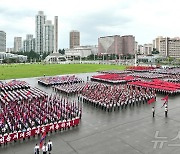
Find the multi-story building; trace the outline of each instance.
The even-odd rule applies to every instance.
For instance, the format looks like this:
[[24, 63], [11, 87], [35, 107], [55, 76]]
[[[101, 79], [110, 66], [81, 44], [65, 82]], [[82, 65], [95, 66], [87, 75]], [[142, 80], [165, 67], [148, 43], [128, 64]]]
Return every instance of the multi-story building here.
[[57, 53], [58, 51], [58, 16], [55, 16], [54, 19], [54, 51], [52, 52]]
[[119, 36], [121, 35], [115, 35], [113, 36], [107, 36], [98, 38], [98, 50], [99, 54], [111, 54], [122, 55], [123, 53], [122, 54], [123, 46], [123, 39]]
[[131, 35], [122, 36], [122, 37], [119, 35], [115, 35], [113, 36], [107, 36], [98, 38], [98, 51], [101, 55], [102, 53], [104, 54], [108, 54], [125, 55], [129, 55], [127, 54], [134, 55], [135, 53], [135, 49], [134, 51], [135, 45], [135, 37]]
[[39, 11], [38, 14], [37, 16], [36, 14], [35, 29], [35, 37], [36, 43], [35, 43], [36, 45], [35, 52], [42, 54], [43, 52], [43, 28], [46, 20], [46, 16], [45, 16], [43, 11]]
[[180, 57], [180, 39], [179, 37], [173, 38], [166, 37], [166, 38], [161, 39], [160, 44], [160, 54], [161, 56], [170, 57]]
[[143, 49], [143, 54], [146, 55], [151, 55], [153, 50], [153, 44], [144, 44]]
[[135, 41], [135, 44], [134, 51], [136, 55], [138, 52], [138, 43], [139, 42]]
[[26, 40], [23, 41], [23, 51], [26, 52], [35, 51], [35, 37], [34, 39], [32, 34], [27, 34], [26, 36]]
[[80, 32], [76, 30], [74, 30], [70, 32], [70, 49], [72, 49], [72, 48], [80, 46]]
[[123, 40], [123, 54], [125, 55], [129, 54], [130, 55], [134, 55], [135, 53], [134, 46], [135, 48], [135, 37], [131, 35], [124, 35], [126, 36], [122, 36]]
[[7, 48], [6, 51], [8, 53], [14, 52], [14, 48]]
[[143, 46], [142, 45], [138, 45], [138, 54], [143, 54]]
[[160, 41], [164, 38], [162, 36], [158, 36], [155, 40], [155, 41], [154, 45], [156, 50], [159, 51], [160, 51]]
[[22, 37], [14, 37], [14, 52], [20, 52], [22, 48]]
[[50, 20], [47, 20], [44, 25], [43, 30], [43, 50], [44, 52], [48, 52], [52, 53], [54, 49], [54, 26]]
[[0, 31], [0, 52], [6, 52], [6, 33], [4, 31]]

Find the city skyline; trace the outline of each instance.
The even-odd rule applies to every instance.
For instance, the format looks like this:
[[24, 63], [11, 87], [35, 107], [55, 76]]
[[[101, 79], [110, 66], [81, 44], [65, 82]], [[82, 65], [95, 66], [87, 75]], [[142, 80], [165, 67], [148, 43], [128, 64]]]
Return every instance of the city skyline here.
[[[161, 0], [157, 1], [153, 0], [135, 0], [137, 1], [129, 0], [114, 0], [106, 2], [91, 0], [93, 1], [85, 1], [79, 0], [79, 2], [67, 0], [68, 1], [60, 1], [54, 0], [53, 3], [49, 0], [39, 0], [37, 1], [33, 0], [29, 0], [25, 1], [19, 0], [14, 4], [9, 0], [2, 0], [0, 8], [0, 22], [1, 20], [0, 30], [5, 31], [7, 36], [7, 48], [13, 47], [13, 38], [16, 36], [20, 36], [24, 40], [27, 34], [33, 34], [35, 37], [35, 20], [34, 16], [36, 15], [38, 11], [44, 11], [47, 16], [47, 20], [53, 20], [55, 15], [59, 17], [59, 48], [69, 48], [69, 32], [74, 29], [80, 31], [81, 35], [81, 45], [91, 45], [98, 44], [98, 38], [100, 37], [112, 35], [134, 35], [139, 44], [152, 43], [152, 40], [158, 36], [164, 36], [173, 37], [180, 36], [179, 28], [180, 24], [177, 19], [177, 15], [180, 11], [178, 7], [180, 2], [176, 0], [172, 2], [165, 0], [166, 1]], [[51, 4], [51, 7], [48, 5]]]

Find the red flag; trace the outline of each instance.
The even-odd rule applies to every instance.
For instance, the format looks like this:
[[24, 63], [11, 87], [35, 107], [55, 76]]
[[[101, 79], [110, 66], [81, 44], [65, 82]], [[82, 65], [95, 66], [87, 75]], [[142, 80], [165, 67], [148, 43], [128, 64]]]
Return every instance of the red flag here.
[[168, 102], [168, 95], [163, 98], [160, 100], [165, 100], [165, 102]]
[[154, 102], [155, 102], [155, 98], [154, 97], [152, 98], [149, 100], [148, 99], [148, 104], [150, 104]]
[[166, 104], [167, 104], [167, 101], [165, 101], [161, 108]]
[[41, 138], [40, 143], [40, 149], [42, 149], [43, 143], [46, 137], [46, 132], [45, 130]]

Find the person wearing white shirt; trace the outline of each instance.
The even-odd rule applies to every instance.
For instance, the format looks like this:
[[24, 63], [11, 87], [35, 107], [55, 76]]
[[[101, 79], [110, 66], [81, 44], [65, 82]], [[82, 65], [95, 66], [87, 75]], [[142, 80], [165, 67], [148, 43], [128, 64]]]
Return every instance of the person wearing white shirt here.
[[39, 154], [39, 146], [36, 144], [34, 148], [34, 154]]
[[51, 154], [52, 148], [53, 145], [51, 140], [49, 140], [48, 145], [48, 150], [49, 154]]
[[42, 148], [43, 154], [47, 154], [48, 149], [46, 145], [46, 144], [45, 142]]

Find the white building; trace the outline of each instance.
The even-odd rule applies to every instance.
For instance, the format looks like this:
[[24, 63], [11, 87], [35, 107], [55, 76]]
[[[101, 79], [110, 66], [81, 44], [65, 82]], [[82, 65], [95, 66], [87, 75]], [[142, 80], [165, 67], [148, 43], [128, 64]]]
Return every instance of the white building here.
[[52, 52], [57, 53], [58, 51], [58, 16], [55, 16], [54, 19], [54, 51]]
[[6, 33], [4, 31], [0, 31], [0, 52], [6, 52]]
[[26, 40], [23, 41], [23, 51], [26, 52], [35, 51], [35, 37], [34, 39], [32, 34], [27, 34], [26, 36]]
[[138, 45], [138, 54], [141, 54], [142, 56], [143, 52], [143, 46], [142, 45]]
[[179, 37], [171, 38], [168, 37], [161, 39], [160, 44], [160, 55], [162, 56], [169, 57], [167, 56], [174, 57], [180, 57], [180, 39]]
[[14, 49], [12, 48], [7, 48], [6, 51], [8, 53], [14, 52]]
[[54, 49], [54, 26], [51, 21], [52, 20], [47, 20], [44, 25], [43, 30], [43, 51], [47, 53], [48, 52], [52, 53]]
[[22, 48], [22, 37], [14, 37], [14, 52], [20, 52]]
[[16, 59], [21, 62], [26, 62], [27, 60], [27, 56], [14, 54], [4, 52], [0, 52], [0, 62], [1, 64], [3, 60], [6, 59], [12, 58]]
[[67, 49], [65, 50], [65, 54], [67, 58], [67, 59], [71, 57], [82, 57], [80, 58], [86, 57], [92, 54], [97, 54], [98, 52], [98, 47], [96, 46], [78, 46], [80, 47], [76, 47], [72, 49]]
[[42, 54], [43, 52], [43, 28], [46, 20], [46, 16], [45, 16], [43, 11], [39, 11], [38, 14], [37, 16], [36, 14], [35, 27], [35, 33], [36, 43], [35, 43], [36, 45], [35, 52]]
[[153, 44], [144, 44], [143, 49], [143, 54], [146, 55], [151, 55], [153, 50]]

